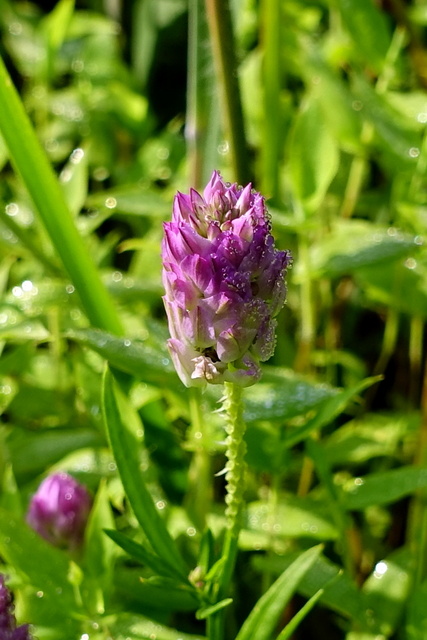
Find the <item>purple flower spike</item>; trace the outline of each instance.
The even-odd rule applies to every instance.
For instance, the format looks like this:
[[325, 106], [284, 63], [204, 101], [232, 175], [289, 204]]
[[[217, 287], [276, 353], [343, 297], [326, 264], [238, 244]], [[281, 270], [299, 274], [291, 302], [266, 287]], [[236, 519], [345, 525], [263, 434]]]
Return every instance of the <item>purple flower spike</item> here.
[[291, 258], [289, 252], [275, 250], [270, 221], [263, 197], [248, 184], [245, 188], [224, 183], [219, 173], [215, 170], [202, 195], [191, 188], [189, 195], [177, 193], [174, 200], [172, 221], [164, 224], [164, 238], [162, 244], [164, 299], [171, 337], [168, 342], [169, 350], [179, 376], [186, 386], [204, 386], [208, 383], [234, 382], [241, 386], [249, 386], [255, 383], [261, 375], [259, 362], [267, 360], [274, 351], [276, 322], [274, 318], [283, 306], [286, 296], [285, 273]]
[[76, 549], [81, 546], [85, 528], [92, 504], [92, 499], [86, 488], [80, 484], [68, 474], [62, 472], [50, 475], [41, 483], [30, 503], [26, 519], [31, 528], [53, 545], [62, 548]]
[[0, 640], [32, 640], [28, 625], [16, 626], [16, 621], [13, 609], [12, 598], [10, 591], [5, 585], [4, 576], [0, 573]]

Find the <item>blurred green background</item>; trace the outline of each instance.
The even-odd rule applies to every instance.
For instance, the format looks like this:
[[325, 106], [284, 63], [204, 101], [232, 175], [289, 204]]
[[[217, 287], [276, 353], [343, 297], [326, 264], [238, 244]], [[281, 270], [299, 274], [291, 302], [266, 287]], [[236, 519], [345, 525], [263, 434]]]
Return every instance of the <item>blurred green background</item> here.
[[[254, 602], [299, 552], [323, 541], [324, 553], [304, 577], [281, 619], [282, 628], [303, 603], [327, 583], [319, 602], [292, 637], [296, 639], [426, 640], [427, 620], [424, 604], [427, 591], [427, 382], [425, 364], [425, 319], [427, 315], [427, 257], [425, 241], [427, 218], [427, 49], [427, 5], [422, 0], [231, 0], [229, 24], [226, 3], [177, 0], [0, 2], [0, 51], [44, 152], [58, 177], [61, 191], [53, 197], [40, 149], [31, 140], [1, 80], [0, 111], [0, 182], [0, 567], [12, 577], [20, 619], [34, 622], [39, 640], [154, 638], [172, 640], [203, 637], [204, 623], [194, 620], [195, 603], [190, 596], [150, 584], [150, 569], [129, 557], [101, 532], [114, 527], [142, 541], [104, 432], [100, 395], [102, 370], [107, 359], [127, 392], [123, 410], [135, 441], [142, 475], [190, 567], [196, 566], [200, 534], [206, 521], [216, 533], [222, 525], [224, 481], [212, 475], [223, 467], [223, 425], [215, 410], [221, 390], [208, 391], [201, 399], [206, 431], [200, 443], [189, 396], [173, 370], [165, 344], [168, 335], [162, 301], [160, 245], [163, 221], [169, 220], [175, 190], [201, 189], [215, 168], [230, 182], [250, 182], [266, 196], [278, 249], [291, 249], [295, 261], [288, 275], [288, 303], [279, 318], [276, 354], [264, 368], [263, 381], [246, 394], [248, 462], [247, 511], [235, 581], [235, 605], [229, 619], [229, 640], [233, 639]], [[41, 478], [56, 468], [70, 471], [99, 495], [83, 561], [70, 565], [66, 554], [41, 543], [24, 527], [22, 515]], [[222, 8], [219, 40], [207, 8]], [[69, 216], [78, 232], [76, 239], [67, 226]]]

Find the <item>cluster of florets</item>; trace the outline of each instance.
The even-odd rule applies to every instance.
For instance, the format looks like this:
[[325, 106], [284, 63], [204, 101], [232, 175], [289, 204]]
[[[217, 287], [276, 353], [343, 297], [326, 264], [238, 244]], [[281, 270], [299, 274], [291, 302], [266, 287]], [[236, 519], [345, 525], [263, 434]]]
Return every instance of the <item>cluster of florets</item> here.
[[92, 498], [87, 489], [66, 473], [60, 472], [49, 475], [40, 485], [37, 491], [31, 499], [27, 514], [27, 521], [31, 528], [50, 543], [58, 547], [74, 550], [81, 546], [87, 521], [92, 505]]
[[163, 265], [163, 280], [166, 292], [164, 299], [171, 337], [168, 346], [179, 376], [186, 386], [203, 386], [208, 383], [234, 382], [242, 386], [249, 386], [260, 378], [260, 362], [268, 359], [274, 351], [276, 322], [274, 318], [283, 306], [286, 296], [285, 273], [290, 260], [289, 252], [275, 250], [269, 217], [263, 197], [252, 189], [251, 183], [244, 188], [224, 183], [219, 173], [214, 171], [202, 195], [193, 189], [187, 194], [179, 193], [175, 196], [172, 221], [165, 224], [162, 249]]
[[17, 626], [13, 606], [11, 593], [5, 584], [4, 576], [0, 573], [0, 640], [32, 640], [31, 637], [28, 625], [23, 625]]

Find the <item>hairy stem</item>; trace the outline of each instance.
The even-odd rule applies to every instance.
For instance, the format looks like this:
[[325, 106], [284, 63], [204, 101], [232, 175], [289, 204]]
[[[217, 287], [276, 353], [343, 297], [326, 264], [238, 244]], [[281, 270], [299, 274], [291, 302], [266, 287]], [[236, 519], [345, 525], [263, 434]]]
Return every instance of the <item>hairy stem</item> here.
[[[232, 383], [225, 383], [225, 389], [224, 408], [227, 418], [226, 430], [227, 434], [226, 447], [226, 455], [227, 459], [226, 470], [226, 528], [222, 552], [223, 566], [217, 585], [217, 601], [224, 599], [228, 594], [236, 560], [241, 522], [242, 509], [244, 504], [244, 482], [245, 464], [244, 459], [246, 448], [244, 440], [245, 426], [243, 414], [242, 389]], [[223, 640], [224, 634], [224, 616], [225, 610], [221, 609], [208, 620], [208, 640]]]

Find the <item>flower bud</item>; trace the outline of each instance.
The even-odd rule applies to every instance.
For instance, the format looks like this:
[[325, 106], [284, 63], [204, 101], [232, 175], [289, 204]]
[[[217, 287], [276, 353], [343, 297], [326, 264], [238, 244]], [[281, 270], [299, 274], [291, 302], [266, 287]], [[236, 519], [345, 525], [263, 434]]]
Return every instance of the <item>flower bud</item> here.
[[92, 499], [87, 489], [68, 474], [62, 472], [49, 475], [40, 485], [37, 491], [31, 500], [27, 514], [27, 522], [31, 528], [53, 545], [62, 548], [77, 549], [82, 543], [86, 524], [92, 504]]
[[28, 624], [17, 627], [13, 607], [11, 594], [9, 590], [5, 585], [4, 576], [0, 573], [0, 640], [31, 640]]
[[267, 360], [274, 351], [276, 322], [274, 318], [283, 306], [286, 296], [285, 273], [290, 260], [289, 252], [275, 250], [270, 221], [263, 198], [248, 185], [244, 188], [224, 183], [219, 173], [214, 171], [202, 195], [191, 188], [189, 195], [177, 193], [174, 200], [172, 221], [164, 224], [164, 236], [162, 245], [164, 301], [171, 336], [168, 347], [179, 376], [186, 386], [204, 386], [208, 383], [234, 382], [242, 386], [249, 386], [257, 381], [261, 374], [259, 362]]

